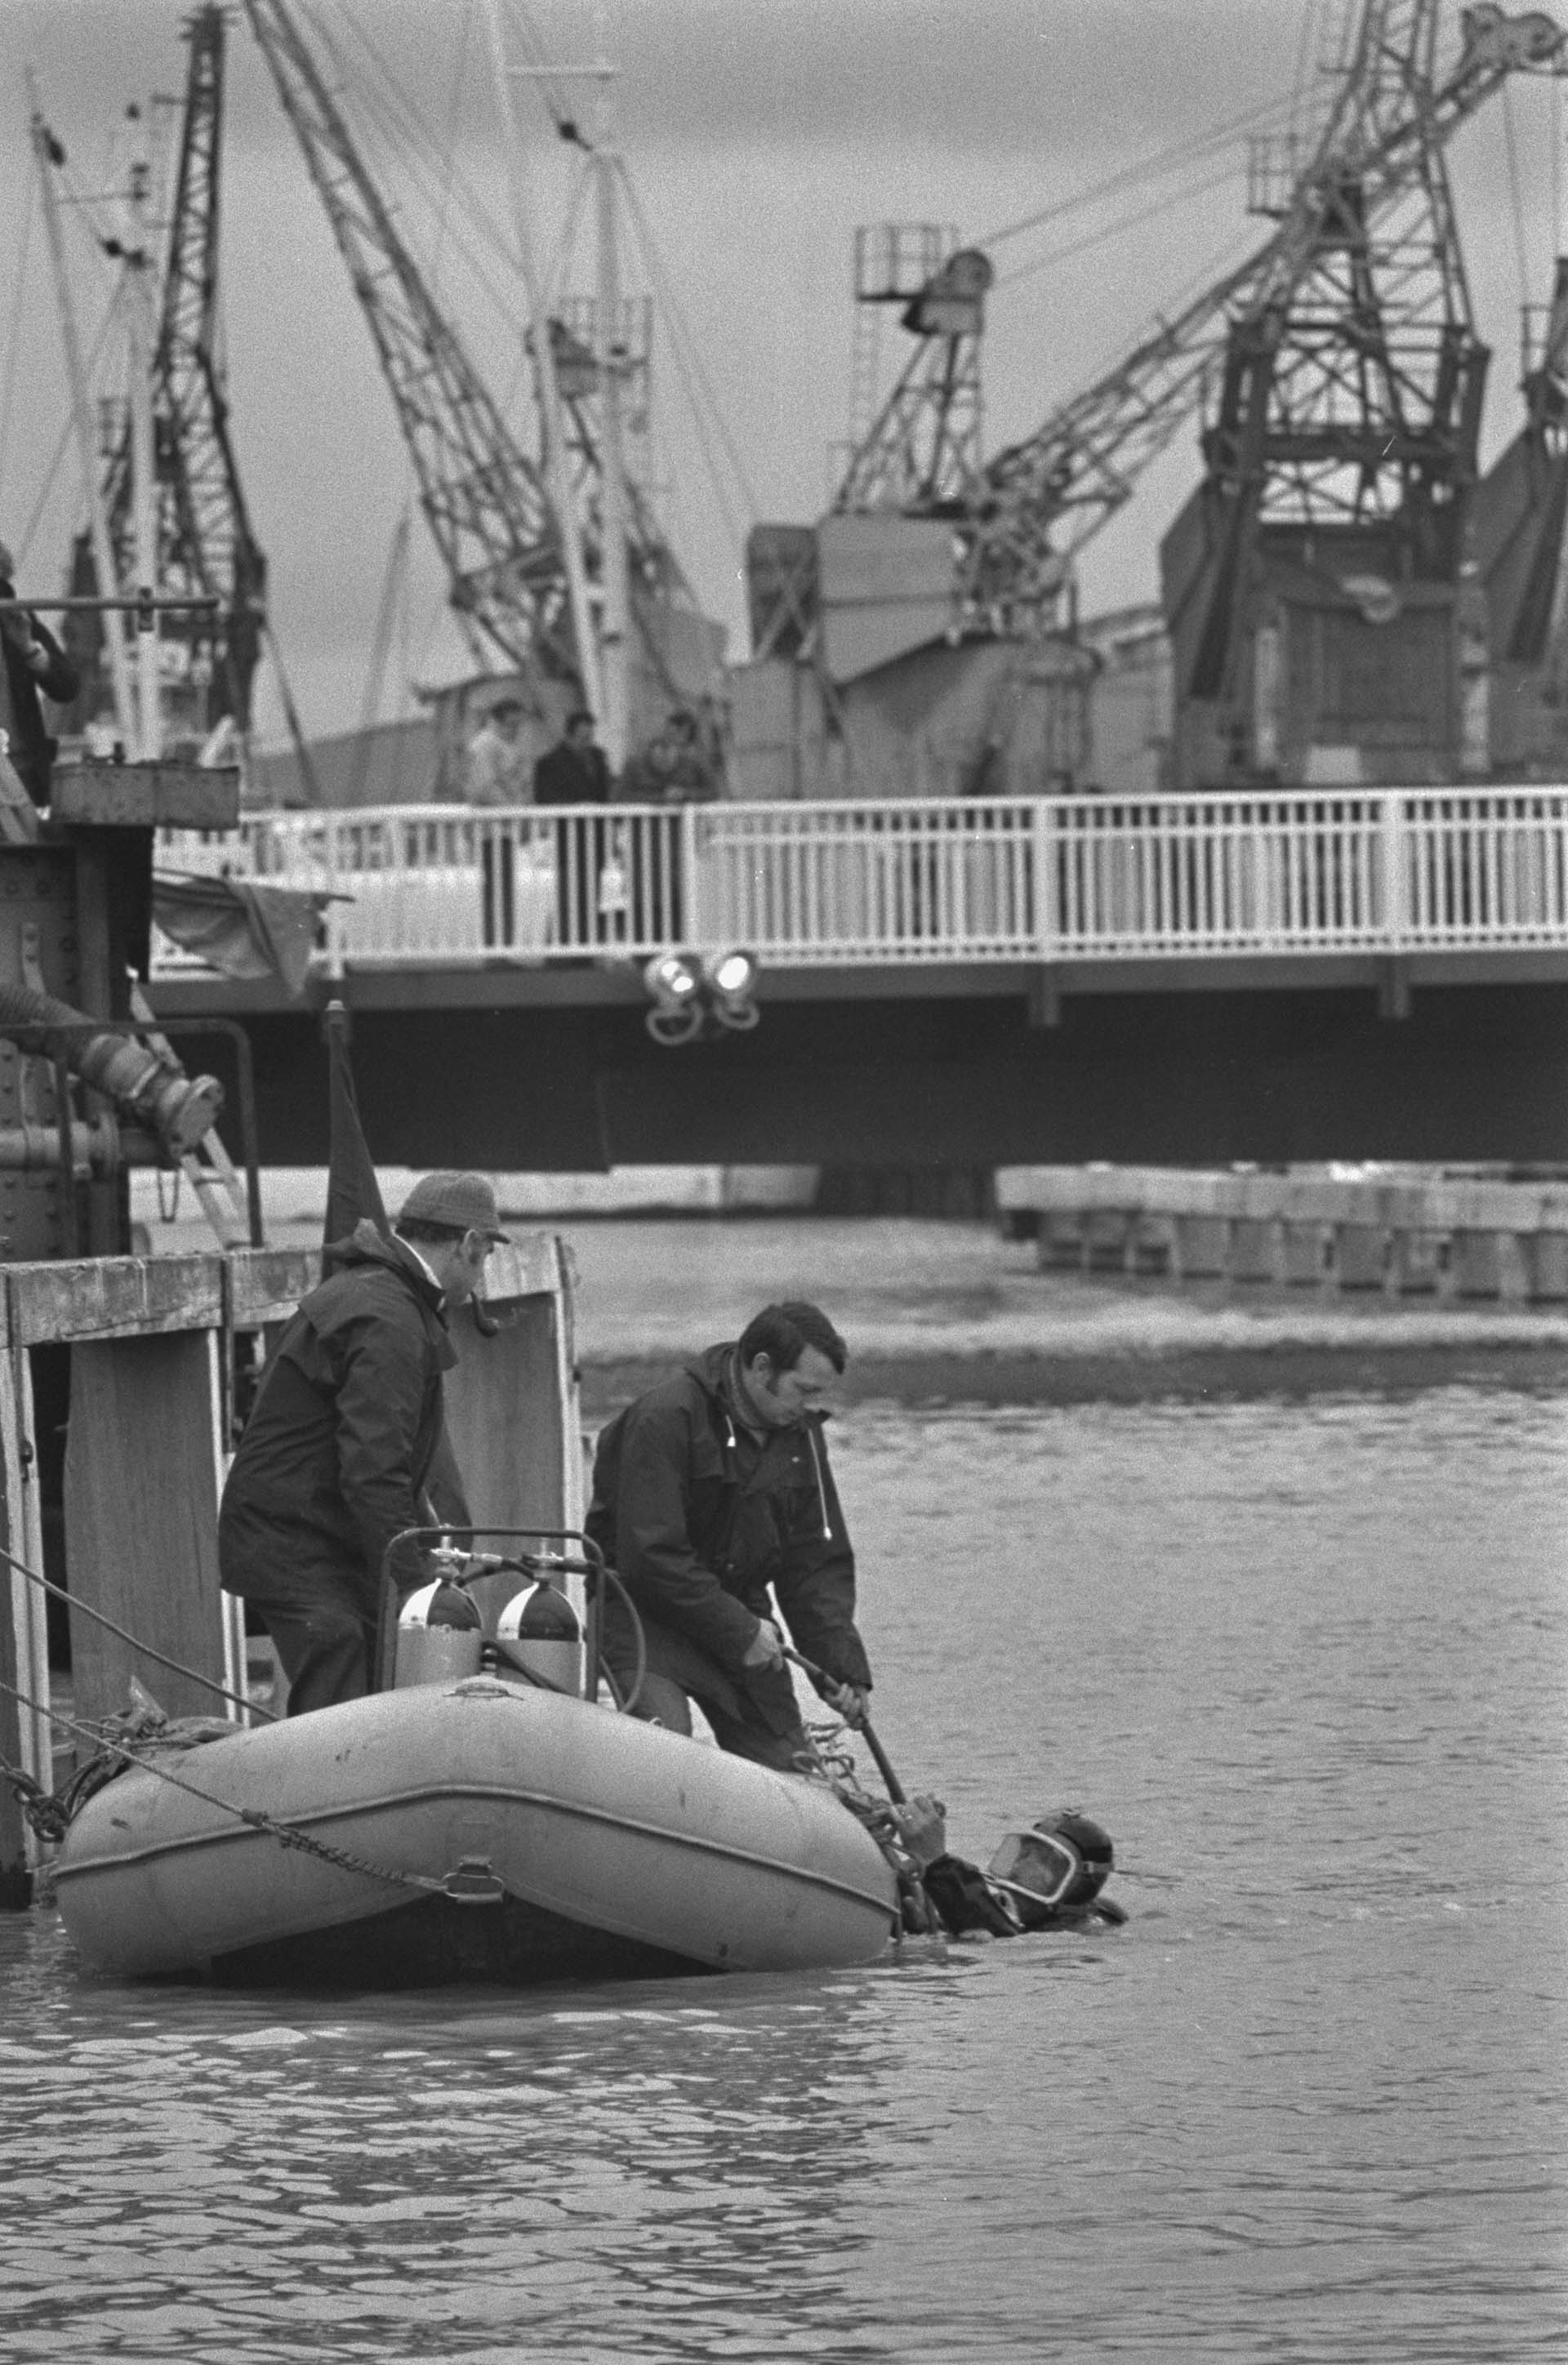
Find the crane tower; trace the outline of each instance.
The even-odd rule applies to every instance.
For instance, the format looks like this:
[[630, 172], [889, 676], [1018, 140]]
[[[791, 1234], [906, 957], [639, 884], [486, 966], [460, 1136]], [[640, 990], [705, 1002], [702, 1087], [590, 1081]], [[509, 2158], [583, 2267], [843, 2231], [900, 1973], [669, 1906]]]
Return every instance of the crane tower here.
[[[908, 552], [878, 562], [906, 656], [922, 631], [929, 643], [1053, 645], [1074, 559], [1197, 413], [1203, 480], [1163, 541], [1160, 568], [1177, 689], [1175, 784], [1209, 787], [1272, 779], [1448, 779], [1488, 765], [1486, 597], [1473, 557], [1477, 441], [1488, 357], [1475, 331], [1444, 158], [1452, 133], [1518, 72], [1561, 72], [1565, 37], [1550, 15], [1431, 0], [1354, 0], [1312, 131], [1255, 146], [1249, 161], [1249, 208], [1273, 226], [1259, 248], [1020, 442], [985, 459], [979, 454], [980, 308], [969, 341], [925, 333], [893, 394], [866, 426], [818, 535], [823, 621], [818, 644], [834, 670], [834, 543], [850, 521], [906, 521]], [[857, 548], [840, 569], [865, 647], [872, 570]], [[942, 294], [946, 255], [905, 312], [912, 328]], [[935, 521], [946, 521], [958, 555], [944, 570]]]
[[[551, 483], [553, 451], [536, 458], [511, 430], [454, 322], [436, 300], [387, 196], [370, 170], [327, 68], [325, 39], [306, 9], [277, 0], [242, 1], [342, 253], [373, 339], [419, 487], [420, 503], [447, 574], [449, 600], [476, 661], [513, 667], [541, 712], [584, 697], [588, 687], [571, 579], [581, 557], [590, 597], [603, 611], [607, 585], [606, 422], [611, 411], [636, 414], [647, 375], [647, 323], [643, 307], [628, 300], [603, 319], [568, 304], [553, 312], [544, 329], [569, 488], [564, 504]], [[717, 630], [700, 616], [688, 581], [655, 520], [645, 490], [633, 476], [624, 487], [624, 546], [643, 725], [671, 697], [707, 690], [716, 665]], [[537, 321], [529, 331], [536, 383], [543, 375]], [[600, 398], [612, 373], [617, 401]]]
[[[151, 357], [154, 508], [158, 589], [167, 598], [206, 600], [209, 606], [164, 619], [161, 638], [177, 670], [164, 687], [171, 738], [201, 741], [224, 716], [246, 732], [264, 620], [266, 562], [251, 525], [230, 433], [218, 310], [220, 206], [226, 12], [218, 0], [204, 0], [185, 28], [189, 53], [166, 252], [159, 284], [157, 336]], [[102, 501], [120, 591], [135, 588], [133, 436], [129, 403], [106, 404]], [[105, 704], [103, 630], [84, 620], [75, 627], [87, 677], [80, 706], [88, 720]], [[91, 598], [98, 589], [91, 537], [83, 532], [73, 544], [72, 591]]]

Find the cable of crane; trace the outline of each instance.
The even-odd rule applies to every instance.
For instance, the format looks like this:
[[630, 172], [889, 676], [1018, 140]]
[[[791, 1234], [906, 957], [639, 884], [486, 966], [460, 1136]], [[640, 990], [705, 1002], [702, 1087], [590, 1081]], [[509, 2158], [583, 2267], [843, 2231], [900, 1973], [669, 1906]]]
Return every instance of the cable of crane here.
[[1148, 180], [1162, 180], [1186, 164], [1200, 163], [1214, 150], [1230, 143], [1247, 130], [1262, 129], [1271, 118], [1288, 116], [1289, 101], [1275, 97], [1135, 165], [1125, 167], [1098, 183], [977, 239], [974, 242], [988, 252], [1011, 239]]
[[[28, 557], [45, 509], [53, 492], [55, 481], [75, 432], [75, 420], [68, 408], [50, 465], [24, 532], [14, 546], [14, 554], [20, 566]], [[91, 380], [101, 360], [106, 342], [121, 308], [121, 287], [118, 285], [111, 292], [96, 337], [87, 355], [86, 374]]]
[[451, 203], [457, 141], [457, 118], [465, 72], [470, 10], [465, 5], [462, 16], [457, 59], [451, 84], [443, 142], [447, 168], [442, 189], [442, 201], [437, 214], [435, 244], [430, 264], [432, 290], [438, 290], [441, 283], [441, 261]]
[[[618, 173], [648, 278], [670, 326], [672, 354], [689, 375], [683, 377], [696, 425], [700, 426], [703, 402], [731, 465], [734, 481], [754, 518], [759, 512], [755, 491], [704, 365], [699, 347], [664, 262], [645, 211], [622, 161]], [[714, 490], [723, 497], [716, 478]]]
[[[711, 420], [734, 473], [734, 480], [754, 521], [760, 514], [755, 492], [729, 430], [656, 245], [644, 208], [622, 163], [617, 172], [651, 286], [671, 327], [671, 351], [685, 383], [695, 428], [708, 461], [700, 406], [687, 377], [686, 364], [705, 398]], [[711, 480], [737, 547], [743, 540], [717, 473], [709, 462]]]
[[[566, 278], [574, 257], [577, 234], [593, 175], [585, 160], [576, 174], [568, 201], [567, 217], [546, 297], [547, 309], [553, 314], [558, 313], [565, 298]], [[514, 353], [511, 367], [500, 392], [499, 408], [503, 419], [510, 416], [530, 362], [527, 345], [520, 340]], [[515, 328], [515, 309], [508, 319], [508, 325]]]
[[[1179, 320], [1183, 304], [1204, 287], [1225, 287], [1245, 258], [1241, 251], [1251, 242], [1244, 232], [1234, 236], [1217, 258], [1193, 275], [1172, 297], [1170, 311]], [[1104, 392], [1109, 380], [1115, 380], [1120, 399], [1122, 370], [1128, 353], [1126, 340], [1117, 344], [1114, 356], [1103, 364], [1085, 386], [1053, 407], [1041, 428], [1023, 442], [1033, 444], [1048, 433], [1053, 421]], [[1188, 353], [1184, 364], [1186, 380], [1201, 380], [1212, 365], [1220, 341], [1217, 334], [1208, 348]], [[1137, 351], [1170, 325], [1163, 315], [1148, 321], [1133, 350]], [[1177, 431], [1181, 417], [1174, 414], [1163, 440], [1168, 442]], [[1078, 545], [1070, 539], [1069, 549]]]
[[539, 99], [558, 136], [566, 136], [569, 128], [575, 129], [575, 121], [554, 93], [559, 87], [558, 77], [551, 77], [545, 39], [535, 25], [528, 9], [515, 0], [506, 10], [529, 50]]
[[6, 335], [6, 364], [4, 389], [0, 396], [0, 488], [5, 483], [10, 420], [21, 346], [21, 324], [32, 229], [39, 200], [37, 172], [29, 172], [27, 177], [27, 198], [18, 243], [16, 276]]
[[[385, 90], [379, 95], [362, 77], [352, 74], [346, 57], [332, 33], [302, 0], [298, 10], [345, 86], [353, 88], [356, 118], [377, 136], [431, 211], [440, 212], [440, 176], [443, 164], [447, 169], [447, 188], [484, 245], [510, 271], [516, 262], [501, 228], [451, 158], [442, 159], [422, 117], [350, 6], [338, 9], [334, 20], [348, 27]], [[509, 309], [506, 297], [487, 274], [474, 245], [454, 235], [454, 243], [470, 271], [503, 317]]]
[[[735, 479], [755, 520], [757, 508], [711, 386], [707, 382], [690, 332], [663, 263], [647, 219], [622, 162], [617, 160], [616, 171], [649, 283], [668, 322], [670, 353], [683, 390], [702, 464], [739, 574], [745, 531], [735, 514], [711, 444], [700, 393], [704, 390], [712, 423], [728, 454]], [[681, 570], [680, 581], [698, 605]]]
[[1316, 0], [1304, 0], [1298, 30], [1295, 64], [1292, 84], [1292, 104], [1289, 120], [1292, 132], [1296, 130], [1307, 84], [1310, 31], [1316, 14]]
[[1529, 303], [1531, 289], [1525, 235], [1524, 218], [1511, 87], [1506, 81], [1502, 90], [1502, 117], [1511, 200], [1513, 235], [1521, 308]]
[[593, 177], [592, 168], [586, 159], [581, 159], [569, 194], [567, 210], [557, 252], [556, 265], [550, 277], [549, 300], [553, 308], [560, 306], [565, 295], [566, 280], [573, 263], [577, 238]]
[[1237, 168], [1233, 163], [1204, 182], [1150, 202], [1135, 212], [1124, 215], [1063, 247], [1058, 247], [997, 277], [997, 287], [1014, 286], [1026, 278], [1063, 263], [1154, 218], [1205, 195], [1235, 179]]

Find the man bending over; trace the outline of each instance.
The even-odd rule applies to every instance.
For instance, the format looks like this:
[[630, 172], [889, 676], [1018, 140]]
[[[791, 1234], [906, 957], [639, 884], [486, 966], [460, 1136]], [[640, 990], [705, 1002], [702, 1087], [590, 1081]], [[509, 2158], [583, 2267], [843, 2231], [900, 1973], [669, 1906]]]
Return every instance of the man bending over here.
[[[646, 1666], [634, 1713], [689, 1735], [691, 1699], [700, 1703], [722, 1749], [787, 1771], [811, 1751], [783, 1654], [779, 1614], [796, 1648], [825, 1672], [827, 1702], [852, 1725], [863, 1715], [871, 1673], [855, 1622], [855, 1563], [823, 1440], [823, 1407], [847, 1359], [844, 1341], [821, 1310], [804, 1302], [767, 1306], [734, 1344], [714, 1346], [637, 1399], [610, 1422], [599, 1440], [588, 1530], [634, 1602], [645, 1637]], [[629, 1619], [613, 1601], [606, 1619], [606, 1655], [622, 1686], [633, 1677], [637, 1652]]]

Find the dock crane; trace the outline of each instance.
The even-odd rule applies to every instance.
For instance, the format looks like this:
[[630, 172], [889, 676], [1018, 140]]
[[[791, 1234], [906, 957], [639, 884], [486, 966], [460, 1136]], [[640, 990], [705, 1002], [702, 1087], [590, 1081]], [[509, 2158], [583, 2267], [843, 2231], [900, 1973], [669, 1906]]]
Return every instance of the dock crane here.
[[[203, 0], [185, 28], [189, 52], [165, 257], [157, 284], [156, 333], [151, 356], [151, 499], [157, 586], [162, 598], [207, 603], [166, 615], [160, 637], [183, 652], [175, 734], [199, 742], [227, 716], [242, 735], [250, 725], [252, 687], [265, 621], [266, 562], [252, 526], [232, 442], [218, 309], [226, 12], [219, 0]], [[118, 590], [128, 595], [138, 586], [134, 405], [110, 405], [100, 494]], [[91, 611], [84, 611], [73, 632], [89, 674], [82, 705], [89, 719], [103, 703], [104, 628]], [[97, 596], [99, 571], [90, 532], [73, 544], [71, 590], [84, 600]], [[41, 126], [38, 150], [44, 171], [58, 170], [64, 153]]]
[[[1565, 35], [1543, 11], [1511, 17], [1491, 2], [1461, 9], [1450, 35], [1441, 0], [1360, 0], [1320, 129], [1312, 139], [1254, 143], [1249, 207], [1277, 224], [1263, 244], [1024, 440], [935, 486], [902, 494], [911, 402], [920, 388], [927, 448], [956, 453], [947, 397], [972, 416], [974, 372], [945, 368], [960, 352], [950, 314], [913, 303], [904, 319], [922, 346], [844, 476], [834, 510], [953, 520], [957, 547], [947, 636], [1033, 639], [1050, 634], [1074, 559], [1202, 406], [1204, 482], [1166, 540], [1162, 570], [1176, 665], [1179, 783], [1189, 786], [1285, 775], [1309, 760], [1329, 719], [1282, 712], [1292, 653], [1275, 629], [1281, 587], [1263, 578], [1335, 544], [1338, 576], [1355, 578], [1380, 616], [1392, 596], [1413, 647], [1424, 600], [1430, 666], [1413, 654], [1404, 668], [1409, 704], [1419, 703], [1454, 634], [1443, 600], [1385, 587], [1421, 586], [1458, 598], [1487, 356], [1475, 335], [1443, 157], [1451, 135], [1516, 73], [1562, 72]], [[1387, 734], [1391, 759], [1426, 761], [1437, 778], [1483, 763], [1477, 708], [1460, 700], [1424, 750], [1398, 727]]]
[[[558, 418], [557, 436], [536, 459], [511, 431], [462, 338], [436, 299], [363, 154], [312, 41], [307, 12], [282, 0], [243, 0], [244, 10], [324, 207], [369, 328], [415, 473], [421, 507], [447, 573], [450, 603], [476, 661], [515, 668], [544, 712], [552, 690], [601, 710], [594, 604], [604, 607], [609, 532], [599, 380], [603, 371], [638, 367], [636, 354], [594, 353], [570, 315], [532, 324], [530, 343], [543, 413]], [[695, 598], [640, 485], [624, 485], [624, 544], [633, 625], [643, 655], [667, 691], [679, 689], [650, 611], [661, 603], [696, 612]], [[573, 574], [586, 576], [587, 605]]]
[[[1453, 132], [1517, 72], [1557, 70], [1565, 35], [1542, 11], [1511, 18], [1490, 4], [1460, 11], [1460, 50], [1444, 73], [1437, 65], [1441, 0], [1364, 0], [1338, 94], [1310, 151], [1254, 150], [1251, 208], [1277, 214], [1279, 228], [1249, 260], [1214, 284], [1114, 368], [985, 466], [984, 513], [966, 555], [963, 583], [970, 600], [1019, 611], [1052, 600], [1068, 561], [1129, 498], [1140, 476], [1191, 417], [1226, 361], [1235, 383], [1210, 465], [1228, 481], [1236, 473], [1235, 423], [1245, 382], [1253, 429], [1271, 414], [1294, 447], [1273, 455], [1305, 496], [1326, 467], [1370, 465], [1381, 495], [1387, 473], [1349, 448], [1342, 428], [1344, 375], [1350, 375], [1353, 427], [1370, 430], [1378, 377], [1390, 401], [1391, 335], [1436, 313], [1449, 325], [1439, 359], [1441, 401], [1450, 400], [1457, 331], [1469, 342], [1469, 314], [1442, 153]], [[1403, 480], [1412, 461], [1403, 447], [1391, 465]], [[1255, 482], [1261, 454], [1242, 463]], [[1424, 408], [1430, 422], [1435, 388], [1428, 383]]]

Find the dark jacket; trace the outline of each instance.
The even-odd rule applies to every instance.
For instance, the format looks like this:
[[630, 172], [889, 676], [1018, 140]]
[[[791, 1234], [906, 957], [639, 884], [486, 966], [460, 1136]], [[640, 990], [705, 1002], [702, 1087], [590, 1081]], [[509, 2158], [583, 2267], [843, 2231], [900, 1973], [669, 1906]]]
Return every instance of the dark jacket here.
[[580, 751], [564, 739], [536, 761], [532, 779], [534, 802], [539, 805], [605, 804], [611, 799], [611, 779], [607, 757], [597, 745]]
[[828, 1462], [820, 1416], [759, 1439], [732, 1417], [725, 1384], [734, 1350], [721, 1345], [694, 1359], [619, 1414], [599, 1438], [588, 1528], [640, 1610], [678, 1631], [755, 1691], [752, 1674], [741, 1665], [763, 1617], [771, 1616], [770, 1586], [796, 1647], [837, 1680], [868, 1689], [871, 1673], [855, 1622], [855, 1563]]
[[[46, 728], [39, 693], [62, 705], [77, 696], [80, 685], [77, 668], [47, 628], [29, 613], [24, 619], [14, 612], [0, 613], [0, 661], [5, 667], [6, 695], [0, 701], [0, 722], [10, 734], [9, 759], [34, 804], [43, 808], [50, 801], [51, 766], [55, 743]], [[18, 647], [24, 627], [30, 627], [31, 638], [43, 645], [50, 662], [41, 675], [35, 674]], [[0, 578], [0, 599], [16, 596], [10, 582]]]
[[[408, 1248], [364, 1220], [335, 1253], [342, 1268], [305, 1297], [278, 1343], [223, 1490], [218, 1537], [221, 1581], [227, 1591], [261, 1599], [309, 1602], [324, 1578], [351, 1588], [370, 1618], [379, 1607], [383, 1557], [392, 1537], [409, 1527], [431, 1524], [422, 1497], [443, 1436], [442, 1373], [456, 1362], [437, 1290]], [[424, 1562], [417, 1548], [408, 1547], [394, 1572], [402, 1587], [422, 1581]]]

